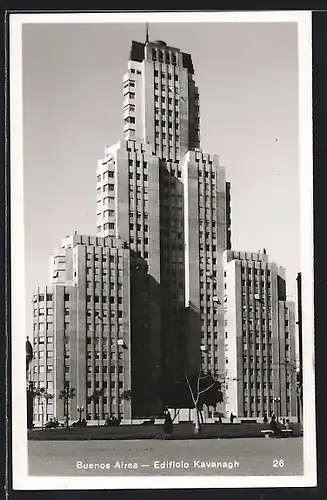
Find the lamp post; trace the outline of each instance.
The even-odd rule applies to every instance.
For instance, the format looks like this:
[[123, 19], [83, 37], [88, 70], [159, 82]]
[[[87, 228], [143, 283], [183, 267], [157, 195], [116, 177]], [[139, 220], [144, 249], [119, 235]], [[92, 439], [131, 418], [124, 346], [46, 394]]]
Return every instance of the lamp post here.
[[[125, 399], [126, 402], [129, 402], [130, 410], [130, 419], [132, 424], [132, 418], [131, 397], [128, 398], [120, 398], [118, 400], [118, 409], [116, 406], [116, 413], [119, 419], [121, 418], [120, 409], [120, 404], [122, 400], [123, 399]], [[120, 348], [127, 351], [128, 347], [123, 338], [118, 338], [116, 342], [117, 347], [118, 349]], [[123, 417], [124, 415], [124, 410], [123, 412]]]
[[79, 419], [80, 423], [82, 419], [82, 414], [84, 410], [84, 407], [82, 406], [77, 406], [77, 411], [79, 414]]

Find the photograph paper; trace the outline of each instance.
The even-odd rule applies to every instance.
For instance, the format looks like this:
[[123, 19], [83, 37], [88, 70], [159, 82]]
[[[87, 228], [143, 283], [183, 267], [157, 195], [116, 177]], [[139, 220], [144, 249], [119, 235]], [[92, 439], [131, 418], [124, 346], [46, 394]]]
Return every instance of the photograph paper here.
[[313, 291], [311, 12], [190, 13], [10, 14], [10, 136], [12, 291], [11, 297], [12, 341], [13, 484], [15, 489], [65, 489], [202, 488], [315, 486], [316, 480]]

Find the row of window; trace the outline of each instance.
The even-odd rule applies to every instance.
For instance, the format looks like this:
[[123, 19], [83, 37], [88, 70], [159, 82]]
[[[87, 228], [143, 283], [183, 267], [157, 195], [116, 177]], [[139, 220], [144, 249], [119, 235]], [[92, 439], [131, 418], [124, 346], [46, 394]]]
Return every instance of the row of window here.
[[[171, 129], [173, 128], [173, 123], [174, 122], [168, 121], [168, 128]], [[159, 119], [155, 119], [155, 125], [157, 128], [160, 124]], [[161, 125], [162, 127], [166, 127], [166, 122], [165, 120], [161, 120]], [[179, 124], [176, 122], [174, 125], [175, 125], [175, 129], [178, 130], [179, 128]], [[168, 133], [172, 133], [172, 130], [171, 132]]]
[[[261, 399], [262, 398], [258, 397], [256, 399], [252, 396], [250, 399], [245, 396], [244, 399], [244, 404], [247, 405], [248, 405], [250, 401], [252, 404], [256, 401], [257, 404], [261, 404]], [[270, 404], [274, 403], [274, 398], [271, 396], [270, 398], [264, 397], [263, 400], [264, 403], [268, 403], [269, 400]], [[290, 403], [290, 398], [288, 395], [286, 398], [286, 402], [289, 403]]]
[[[161, 110], [161, 115], [163, 118], [166, 114], [166, 109], [164, 108], [161, 109], [157, 107], [155, 107], [155, 112], [156, 120], [158, 120], [158, 122], [156, 125], [159, 125], [159, 122], [158, 117], [159, 119], [159, 114]], [[175, 108], [175, 113], [173, 113], [173, 110], [168, 109], [168, 118], [175, 116], [175, 118], [177, 121], [179, 117], [179, 113]], [[176, 160], [168, 160], [172, 162]], [[169, 123], [171, 123], [170, 121]]]
[[203, 231], [199, 231], [199, 238], [201, 238], [202, 239], [203, 237], [207, 239], [215, 239], [217, 238], [217, 234], [214, 232], [206, 232], [204, 233]]
[[[170, 73], [168, 73], [167, 76], [168, 80], [171, 80], [174, 75], [174, 80], [176, 83], [179, 79], [177, 74], [173, 75]], [[164, 79], [166, 77], [166, 73], [162, 71], [160, 74], [162, 79]], [[159, 72], [158, 70], [154, 70], [154, 76], [157, 77], [159, 76]]]
[[136, 70], [132, 68], [130, 68], [129, 71], [130, 73], [135, 74], [136, 71], [136, 74], [141, 75], [141, 71], [140, 70]]
[[47, 373], [53, 373], [54, 368], [53, 365], [47, 363], [46, 367], [44, 365], [34, 366], [33, 371], [35, 373], [44, 373], [46, 368], [46, 374]]
[[[129, 167], [136, 166], [136, 170], [137, 169], [141, 168], [141, 162], [138, 160], [128, 159]], [[147, 169], [148, 165], [149, 164], [145, 161], [143, 161], [142, 165], [144, 169]]]
[[[167, 135], [164, 131], [163, 133], [162, 131], [161, 136], [162, 141], [165, 141], [167, 137]], [[169, 141], [173, 141], [172, 140], [174, 135], [169, 133], [168, 136]], [[159, 132], [155, 132], [155, 138], [158, 139], [160, 138], [160, 134]], [[175, 134], [174, 136], [176, 141], [179, 141], [180, 138], [178, 134]], [[170, 146], [172, 146], [172, 142], [170, 142], [169, 145]]]
[[142, 191], [139, 189], [137, 189], [136, 193], [136, 197], [134, 196], [135, 192], [134, 190], [130, 188], [129, 193], [130, 202], [132, 203], [134, 199], [141, 201], [143, 197], [143, 199], [145, 203], [145, 209], [147, 209], [148, 196], [148, 189], [146, 188]]
[[[207, 338], [208, 340], [212, 339], [211, 331], [207, 334], [206, 335], [204, 331], [202, 331], [201, 336], [202, 340], [203, 339]], [[216, 331], [214, 331], [213, 339], [218, 339], [218, 332]], [[202, 328], [203, 330], [203, 327]]]
[[257, 268], [249, 266], [249, 267], [244, 268], [243, 266], [241, 272], [242, 272], [242, 276], [243, 282], [246, 278], [250, 281], [251, 281], [252, 273], [255, 275], [259, 275], [260, 274], [262, 275], [267, 274], [267, 276], [270, 276], [271, 272], [270, 270], [265, 268], [266, 269]]
[[168, 89], [168, 91], [173, 93], [174, 94], [178, 94], [179, 90], [179, 88], [177, 84], [175, 87], [169, 86], [167, 87], [165, 83], [161, 83], [161, 85], [160, 86], [157, 79], [155, 79], [154, 87], [155, 91], [158, 91], [159, 89], [163, 92], [166, 92]]
[[[216, 178], [214, 171], [213, 173], [212, 171], [210, 176], [210, 172], [206, 171], [204, 173], [205, 174], [204, 177], [207, 178], [211, 177], [211, 179], [215, 179], [215, 176]], [[198, 173], [199, 181], [203, 180], [200, 178], [202, 178], [203, 172], [199, 170]], [[212, 165], [212, 162], [211, 163]]]
[[53, 358], [53, 351], [49, 351], [39, 350], [38, 352], [34, 352], [34, 359], [40, 358], [38, 359], [40, 359], [45, 357], [45, 351], [46, 353], [46, 357], [48, 358]]
[[[207, 290], [211, 290], [211, 284], [210, 282], [208, 283], [203, 282], [205, 281], [200, 281], [200, 291], [203, 291], [205, 287]], [[212, 289], [215, 290], [217, 289], [217, 285], [216, 283], [212, 283]]]
[[[105, 192], [114, 191], [115, 187], [115, 185], [113, 184], [108, 183], [103, 186], [103, 192]], [[99, 187], [98, 190], [100, 189]]]
[[[103, 205], [105, 206], [111, 204], [113, 204], [115, 202], [115, 198], [113, 197], [108, 196], [108, 197], [103, 198]], [[97, 203], [101, 203], [101, 199], [100, 201], [99, 199]]]
[[[92, 296], [88, 294], [86, 296], [86, 302], [92, 302], [92, 298], [95, 303], [99, 303], [100, 301], [100, 297], [101, 296], [97, 295]], [[102, 302], [105, 303], [107, 302], [107, 299], [109, 299], [109, 303], [113, 304], [114, 302], [115, 304], [115, 297], [112, 296], [108, 297], [104, 295], [102, 297]], [[122, 299], [120, 296], [118, 299], [118, 304], [120, 304], [122, 303]]]
[[[107, 255], [99, 254], [95, 254], [87, 253], [86, 258], [88, 259], [86, 260], [91, 260], [93, 254], [94, 261], [99, 262], [97, 261], [107, 262]], [[115, 262], [117, 259], [114, 255], [109, 255], [109, 262]], [[121, 262], [123, 257], [119, 256], [118, 257], [118, 262]]]
[[101, 174], [97, 176], [97, 181], [100, 182], [101, 182], [102, 178], [104, 180], [108, 180], [110, 178], [114, 178], [114, 171], [107, 170], [101, 175]]
[[149, 231], [149, 229], [148, 225], [144, 224], [142, 229], [142, 224], [138, 224], [130, 223], [129, 226], [130, 231], [131, 231], [135, 230], [140, 231], [143, 229], [144, 233]]
[[[166, 160], [166, 155], [164, 151], [164, 149], [167, 153], [167, 158], [169, 158], [170, 159], [167, 161], [176, 161], [171, 159], [170, 158], [176, 156], [174, 155], [179, 156], [180, 152], [179, 148], [177, 146], [173, 148], [171, 143], [169, 144], [169, 148], [165, 140], [161, 145], [157, 139], [155, 142], [155, 147], [157, 152], [159, 151], [162, 160]], [[181, 173], [182, 172], [178, 171], [178, 178], [181, 178]], [[160, 151], [161, 146], [163, 148], [162, 151], [162, 155]]]
[[[45, 338], [44, 336], [40, 336], [38, 337], [34, 337], [34, 344], [44, 344], [46, 339], [47, 344], [48, 343], [53, 343], [53, 336], [48, 336]], [[34, 330], [36, 330], [36, 324], [34, 324]]]
[[[174, 98], [168, 98], [167, 100], [165, 96], [160, 96], [160, 100], [162, 104], [165, 104], [166, 102], [167, 101], [169, 105], [175, 104], [176, 109], [178, 109], [178, 105], [179, 103], [178, 99]], [[154, 98], [155, 103], [159, 102], [159, 96], [157, 95], [155, 95]], [[134, 97], [135, 99], [135, 95], [134, 93]], [[157, 107], [156, 109], [158, 109]]]
[[[52, 301], [53, 299], [53, 294], [51, 293], [52, 294], [47, 294], [46, 296], [46, 300], [48, 301]], [[39, 302], [44, 302], [45, 295], [43, 294], [41, 294], [37, 297], [39, 298]], [[69, 300], [69, 294], [65, 294], [65, 299], [63, 300]]]
[[135, 179], [136, 177], [136, 180], [141, 180], [142, 177], [143, 179], [143, 181], [146, 182], [148, 181], [148, 175], [144, 174], [141, 178], [141, 174], [137, 173], [135, 176], [133, 172], [129, 172], [129, 179]]
[[[34, 315], [36, 316], [38, 315], [40, 316], [44, 316], [45, 312], [45, 308], [41, 307], [39, 309], [35, 309], [34, 311]], [[48, 316], [52, 316], [53, 314], [53, 308], [46, 308], [46, 313]]]
[[177, 64], [177, 58], [175, 53], [174, 52], [164, 51], [161, 49], [154, 49], [153, 47], [152, 52], [152, 59], [153, 61], [157, 61], [157, 60], [162, 63], [165, 62], [166, 64], [170, 64], [174, 66]]

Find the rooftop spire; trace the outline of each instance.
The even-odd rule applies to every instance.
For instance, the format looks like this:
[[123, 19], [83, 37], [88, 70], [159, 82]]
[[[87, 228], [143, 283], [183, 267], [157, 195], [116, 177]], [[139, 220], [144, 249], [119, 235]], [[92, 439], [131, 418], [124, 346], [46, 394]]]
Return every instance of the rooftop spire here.
[[149, 43], [149, 27], [147, 22], [146, 25], [146, 43]]

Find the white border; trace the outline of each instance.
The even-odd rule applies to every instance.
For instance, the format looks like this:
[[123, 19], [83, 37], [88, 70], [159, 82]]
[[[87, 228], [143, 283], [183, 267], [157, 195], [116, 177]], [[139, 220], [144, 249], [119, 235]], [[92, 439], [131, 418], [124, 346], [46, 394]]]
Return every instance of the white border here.
[[[311, 11], [261, 12], [239, 12], [207, 13], [201, 12], [145, 13], [11, 14], [9, 18], [10, 48], [10, 107], [11, 203], [12, 281], [12, 385], [13, 389], [12, 402], [13, 417], [12, 428], [13, 488], [22, 490], [41, 489], [101, 489], [168, 488], [198, 488], [299, 487], [315, 486], [317, 481], [316, 456], [314, 352], [313, 259], [313, 219], [312, 196], [313, 191], [312, 126], [312, 100]], [[299, 63], [300, 157], [301, 239], [301, 263], [303, 296], [302, 300], [303, 308], [304, 392], [304, 476], [278, 476], [172, 477], [129, 477], [127, 482], [126, 477], [92, 477], [37, 477], [28, 475], [27, 460], [27, 444], [24, 414], [26, 415], [25, 372], [25, 274], [23, 172], [22, 79], [22, 23], [110, 23], [190, 22], [296, 22], [298, 26]]]

